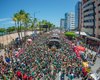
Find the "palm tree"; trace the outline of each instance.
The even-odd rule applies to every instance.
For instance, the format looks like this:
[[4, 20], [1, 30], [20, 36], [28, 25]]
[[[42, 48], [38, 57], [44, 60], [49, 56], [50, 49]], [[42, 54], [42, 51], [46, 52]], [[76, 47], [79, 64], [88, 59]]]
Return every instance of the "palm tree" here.
[[30, 19], [32, 31], [34, 32], [34, 28], [36, 28], [36, 25], [38, 22], [37, 18], [32, 19], [34, 18], [32, 18]]
[[41, 31], [41, 26], [42, 22], [40, 21], [38, 21], [37, 26], [38, 26], [40, 31]]
[[[13, 17], [13, 21], [15, 21], [15, 26], [19, 27], [18, 28], [18, 35], [21, 40], [22, 37], [22, 28], [21, 28], [23, 24], [25, 27], [26, 27], [28, 23], [29, 19], [29, 14], [24, 11], [25, 10], [20, 10], [19, 12], [15, 13]], [[21, 31], [21, 36], [20, 34]]]
[[26, 31], [27, 27], [28, 27], [28, 23], [30, 23], [30, 18], [29, 13], [25, 13], [22, 21], [23, 21], [24, 27], [25, 25], [24, 36], [27, 36], [25, 35]]
[[17, 31], [19, 39], [20, 39], [19, 27], [20, 19], [19, 14], [17, 13], [15, 13], [13, 17], [13, 21], [15, 21], [15, 26], [18, 28]]
[[21, 29], [23, 22], [24, 18], [25, 20], [25, 16], [26, 12], [23, 10], [21, 10], [19, 11], [20, 21], [20, 25], [21, 37], [22, 39], [22, 27]]
[[[13, 18], [14, 23], [15, 21], [15, 30], [17, 25], [17, 20], [14, 16]], [[16, 31], [17, 31], [17, 30], [16, 29]]]

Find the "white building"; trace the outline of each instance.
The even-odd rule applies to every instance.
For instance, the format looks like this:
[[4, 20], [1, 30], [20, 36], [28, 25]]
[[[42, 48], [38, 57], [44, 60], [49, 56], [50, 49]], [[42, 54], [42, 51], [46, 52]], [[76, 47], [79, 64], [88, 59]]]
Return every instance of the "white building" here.
[[60, 22], [60, 28], [64, 29], [65, 19], [61, 19]]
[[100, 38], [100, 0], [82, 0], [82, 31], [83, 31], [89, 34], [90, 35]]
[[75, 6], [75, 27], [77, 31], [80, 31], [82, 22], [82, 2], [80, 1], [78, 1]]
[[67, 31], [71, 31], [71, 30], [75, 29], [75, 14], [71, 12], [69, 13], [65, 13], [65, 28]]

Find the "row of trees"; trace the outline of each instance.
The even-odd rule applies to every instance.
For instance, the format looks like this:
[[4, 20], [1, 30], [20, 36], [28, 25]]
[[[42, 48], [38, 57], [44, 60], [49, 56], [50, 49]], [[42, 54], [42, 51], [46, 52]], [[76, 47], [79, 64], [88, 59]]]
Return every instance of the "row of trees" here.
[[[7, 29], [5, 28], [0, 28], [0, 33], [12, 33], [18, 31], [18, 28], [16, 26], [13, 26], [9, 27]], [[24, 30], [25, 30], [25, 27], [21, 26], [21, 29]]]
[[17, 27], [17, 31], [20, 39], [20, 37], [21, 37], [19, 33], [21, 31], [22, 33], [22, 26], [24, 26], [23, 30], [24, 28], [24, 32], [26, 32], [27, 29], [33, 30], [37, 28], [40, 28], [40, 25], [48, 25], [49, 27], [49, 29], [54, 26], [51, 22], [49, 22], [46, 20], [38, 21], [37, 18], [32, 18], [29, 13], [27, 13], [23, 10], [18, 11], [20, 12], [15, 13], [13, 17], [13, 21], [15, 22], [15, 26]]
[[33, 30], [34, 32], [34, 29], [38, 29], [37, 28], [41, 30], [42, 30], [40, 25], [48, 25], [49, 31], [50, 29], [51, 28], [56, 26], [50, 22], [46, 20], [39, 21], [37, 18], [32, 18], [29, 13], [28, 13], [23, 10], [22, 10], [18, 11], [18, 12], [14, 14], [12, 19], [15, 23], [15, 25], [7, 28], [8, 29], [2, 28], [0, 28], [0, 31], [1, 33], [8, 32], [6, 33], [10, 32], [8, 33], [17, 32], [19, 37], [20, 38], [21, 38], [20, 31], [22, 34], [23, 31], [26, 32], [26, 30]]

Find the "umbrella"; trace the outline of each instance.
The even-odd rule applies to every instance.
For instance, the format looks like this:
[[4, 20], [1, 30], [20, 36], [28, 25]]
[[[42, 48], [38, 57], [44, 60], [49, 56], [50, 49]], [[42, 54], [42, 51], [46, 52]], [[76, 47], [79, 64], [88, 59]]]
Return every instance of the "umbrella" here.
[[5, 59], [8, 64], [10, 62], [10, 58], [6, 57]]
[[76, 46], [76, 48], [80, 51], [85, 51], [85, 48], [81, 46]]
[[33, 40], [31, 39], [27, 39], [27, 41], [31, 42]]
[[31, 44], [32, 43], [32, 39], [27, 39], [28, 44]]
[[79, 51], [76, 47], [75, 49], [75, 52], [78, 59], [81, 59]]

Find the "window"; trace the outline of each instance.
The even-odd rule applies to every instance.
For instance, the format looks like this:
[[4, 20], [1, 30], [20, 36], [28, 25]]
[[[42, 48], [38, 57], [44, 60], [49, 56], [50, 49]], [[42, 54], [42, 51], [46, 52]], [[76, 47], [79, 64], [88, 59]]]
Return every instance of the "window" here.
[[100, 25], [98, 28], [100, 29]]
[[84, 16], [85, 17], [94, 16], [94, 13], [91, 13]]
[[89, 7], [87, 6], [92, 5], [92, 1], [91, 3], [89, 3], [82, 8], [84, 8]]
[[100, 6], [100, 3], [97, 5]]
[[100, 21], [100, 17], [98, 20]]
[[84, 26], [84, 28], [93, 28], [93, 26]]
[[88, 9], [87, 8], [84, 12], [84, 13], [90, 11], [94, 9], [92, 8]]
[[94, 20], [92, 19], [88, 20], [84, 20], [84, 22], [94, 22]]

